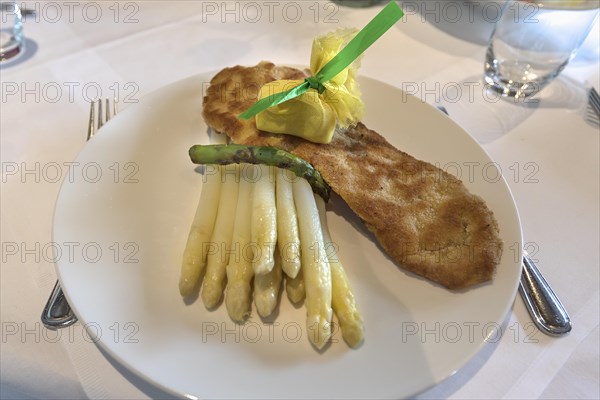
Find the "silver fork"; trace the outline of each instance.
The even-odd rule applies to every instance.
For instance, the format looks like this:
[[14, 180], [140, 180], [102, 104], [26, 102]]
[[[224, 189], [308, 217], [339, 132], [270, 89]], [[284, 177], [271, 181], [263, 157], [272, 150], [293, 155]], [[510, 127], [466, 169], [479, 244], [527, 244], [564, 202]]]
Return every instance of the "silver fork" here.
[[[41, 321], [48, 329], [57, 329], [70, 326], [76, 322], [77, 318], [73, 312], [63, 292], [58, 280], [57, 280], [54, 287], [41, 315]], [[110, 105], [109, 99], [106, 97], [104, 111], [103, 113], [103, 100], [91, 101], [87, 137], [89, 141], [101, 127], [111, 118]], [[113, 116], [117, 114], [117, 100], [115, 96], [113, 103]], [[96, 118], [95, 106], [97, 103], [97, 110], [98, 118]]]
[[600, 96], [594, 87], [589, 88], [588, 96], [589, 104], [594, 112], [595, 112], [595, 118], [592, 119], [597, 123], [600, 118]]

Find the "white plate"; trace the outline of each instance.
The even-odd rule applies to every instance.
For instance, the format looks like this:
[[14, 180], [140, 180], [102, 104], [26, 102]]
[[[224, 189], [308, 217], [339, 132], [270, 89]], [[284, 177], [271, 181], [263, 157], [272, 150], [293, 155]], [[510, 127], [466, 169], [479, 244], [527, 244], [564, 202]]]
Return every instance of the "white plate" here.
[[412, 395], [443, 380], [465, 364], [486, 342], [500, 339], [502, 322], [513, 301], [520, 273], [521, 232], [518, 214], [509, 189], [487, 154], [469, 135], [438, 110], [393, 87], [371, 79], [361, 79], [367, 113], [365, 122], [402, 150], [459, 174], [469, 189], [484, 198], [498, 220], [505, 250], [494, 281], [467, 291], [452, 292], [400, 270], [376, 246], [341, 200], [332, 200], [328, 214], [333, 238], [339, 246], [339, 254], [353, 285], [366, 327], [366, 341], [357, 351], [347, 347], [337, 330], [330, 347], [320, 353], [312, 349], [306, 334], [304, 307], [293, 308], [284, 294], [277, 316], [272, 322], [260, 321], [255, 310], [247, 324], [238, 326], [228, 318], [224, 305], [212, 312], [205, 309], [200, 299], [185, 305], [178, 292], [180, 260], [200, 192], [202, 179], [187, 156], [188, 148], [195, 143], [208, 143], [207, 128], [201, 117], [202, 95], [212, 74], [203, 74], [169, 85], [124, 110], [94, 137], [77, 158], [73, 174], [63, 184], [55, 210], [54, 241], [73, 251], [58, 258], [57, 267], [61, 284], [76, 314], [104, 349], [138, 375], [177, 395], [206, 398], [396, 398]]

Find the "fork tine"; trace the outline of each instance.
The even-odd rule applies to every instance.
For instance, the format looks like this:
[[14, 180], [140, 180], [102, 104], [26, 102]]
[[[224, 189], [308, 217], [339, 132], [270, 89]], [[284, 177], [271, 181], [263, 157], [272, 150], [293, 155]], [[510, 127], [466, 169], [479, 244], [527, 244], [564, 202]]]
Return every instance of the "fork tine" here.
[[109, 99], [107, 98], [105, 98], [105, 122], [107, 122], [109, 121], [111, 117], [110, 112], [110, 106]]
[[600, 117], [600, 96], [593, 86], [589, 92], [589, 101], [592, 107], [596, 114]]
[[98, 131], [103, 125], [103, 114], [102, 99], [98, 99], [98, 118], [97, 125]]
[[95, 103], [93, 100], [91, 101], [89, 118], [88, 129], [87, 140], [94, 136], [95, 132], [94, 119], [95, 121]]

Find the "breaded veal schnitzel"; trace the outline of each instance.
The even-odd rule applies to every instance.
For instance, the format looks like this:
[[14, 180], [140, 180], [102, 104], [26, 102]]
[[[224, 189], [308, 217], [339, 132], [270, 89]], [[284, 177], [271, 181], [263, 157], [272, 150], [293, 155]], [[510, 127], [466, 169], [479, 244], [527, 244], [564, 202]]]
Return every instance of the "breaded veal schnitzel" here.
[[238, 66], [224, 69], [213, 77], [205, 95], [202, 114], [207, 124], [216, 131], [228, 135], [233, 143], [277, 147], [306, 159], [320, 172], [325, 180], [345, 201], [375, 236], [382, 247], [395, 262], [407, 270], [436, 282], [450, 289], [460, 289], [491, 280], [500, 259], [503, 245], [499, 235], [498, 225], [492, 213], [481, 198], [470, 193], [459, 179], [426, 162], [417, 159], [395, 148], [376, 132], [359, 123], [354, 127], [336, 131], [330, 144], [316, 144], [294, 136], [267, 133], [256, 129], [255, 119], [243, 120], [236, 117], [255, 103], [259, 87], [270, 81], [284, 79], [305, 79], [305, 73], [297, 69], [277, 66], [269, 62], [262, 62], [253, 67]]

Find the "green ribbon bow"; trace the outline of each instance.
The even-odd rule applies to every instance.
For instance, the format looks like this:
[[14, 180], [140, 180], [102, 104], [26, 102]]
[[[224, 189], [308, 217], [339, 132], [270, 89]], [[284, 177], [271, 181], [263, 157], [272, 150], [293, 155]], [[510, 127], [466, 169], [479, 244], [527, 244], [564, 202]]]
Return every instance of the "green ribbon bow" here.
[[326, 88], [323, 84], [334, 77], [346, 68], [359, 56], [378, 39], [402, 17], [404, 13], [395, 1], [391, 1], [384, 9], [361, 30], [344, 48], [325, 65], [320, 69], [314, 77], [306, 78], [303, 83], [289, 90], [282, 92], [273, 94], [258, 101], [243, 113], [238, 117], [244, 119], [249, 119], [268, 108], [300, 96], [311, 88], [316, 89], [321, 95]]

